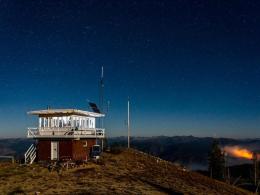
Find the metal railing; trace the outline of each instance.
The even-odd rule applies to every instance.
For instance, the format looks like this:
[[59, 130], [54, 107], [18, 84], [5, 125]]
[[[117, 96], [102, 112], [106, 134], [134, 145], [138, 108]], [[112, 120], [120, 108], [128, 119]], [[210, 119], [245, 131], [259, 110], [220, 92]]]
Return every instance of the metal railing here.
[[34, 161], [36, 157], [36, 148], [34, 144], [32, 144], [29, 148], [24, 155], [25, 159], [25, 164], [32, 164]]
[[15, 161], [15, 160], [14, 156], [0, 156], [0, 159], [11, 159], [11, 162], [14, 163]]
[[46, 137], [69, 138], [104, 138], [105, 136], [105, 130], [103, 129], [96, 128], [82, 129], [78, 129], [66, 127], [64, 128], [47, 128], [43, 129], [35, 128], [28, 128], [27, 135], [28, 138], [42, 138]]

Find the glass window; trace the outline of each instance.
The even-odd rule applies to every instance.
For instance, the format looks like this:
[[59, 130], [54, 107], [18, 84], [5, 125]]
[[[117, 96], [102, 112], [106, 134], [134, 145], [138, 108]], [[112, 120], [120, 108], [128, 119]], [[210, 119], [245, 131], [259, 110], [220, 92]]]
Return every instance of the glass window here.
[[85, 122], [83, 118], [82, 122], [82, 126], [84, 129], [85, 125]]
[[72, 121], [72, 117], [69, 117], [68, 122], [68, 126], [71, 127]]
[[47, 118], [44, 118], [44, 127], [48, 127], [48, 122]]
[[61, 129], [62, 125], [62, 118], [59, 118], [59, 126]]

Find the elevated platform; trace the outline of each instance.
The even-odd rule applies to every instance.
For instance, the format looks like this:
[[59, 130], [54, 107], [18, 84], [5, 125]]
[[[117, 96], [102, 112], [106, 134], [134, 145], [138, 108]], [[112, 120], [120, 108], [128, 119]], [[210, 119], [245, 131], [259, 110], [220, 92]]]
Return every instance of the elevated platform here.
[[97, 128], [81, 129], [77, 129], [69, 127], [65, 127], [61, 128], [43, 128], [45, 129], [37, 128], [28, 128], [27, 134], [27, 138], [76, 138], [105, 138], [105, 129]]

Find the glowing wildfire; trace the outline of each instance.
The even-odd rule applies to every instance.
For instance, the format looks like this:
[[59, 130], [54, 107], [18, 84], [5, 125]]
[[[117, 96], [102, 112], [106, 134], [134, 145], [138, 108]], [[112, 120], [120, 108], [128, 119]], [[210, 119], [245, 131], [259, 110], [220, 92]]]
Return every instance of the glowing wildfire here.
[[253, 158], [253, 152], [249, 151], [250, 150], [243, 148], [238, 147], [240, 146], [226, 146], [225, 145], [224, 150], [228, 155], [239, 158], [251, 159], [250, 160]]

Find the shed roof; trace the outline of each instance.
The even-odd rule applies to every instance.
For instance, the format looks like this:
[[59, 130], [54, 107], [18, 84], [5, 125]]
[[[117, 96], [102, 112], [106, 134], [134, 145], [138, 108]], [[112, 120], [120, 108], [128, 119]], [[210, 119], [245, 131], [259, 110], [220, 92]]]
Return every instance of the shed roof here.
[[48, 109], [44, 110], [40, 110], [32, 111], [27, 112], [27, 114], [34, 115], [44, 116], [49, 115], [55, 116], [70, 115], [88, 116], [95, 117], [102, 117], [106, 116], [104, 114], [92, 112], [86, 111], [75, 109]]

